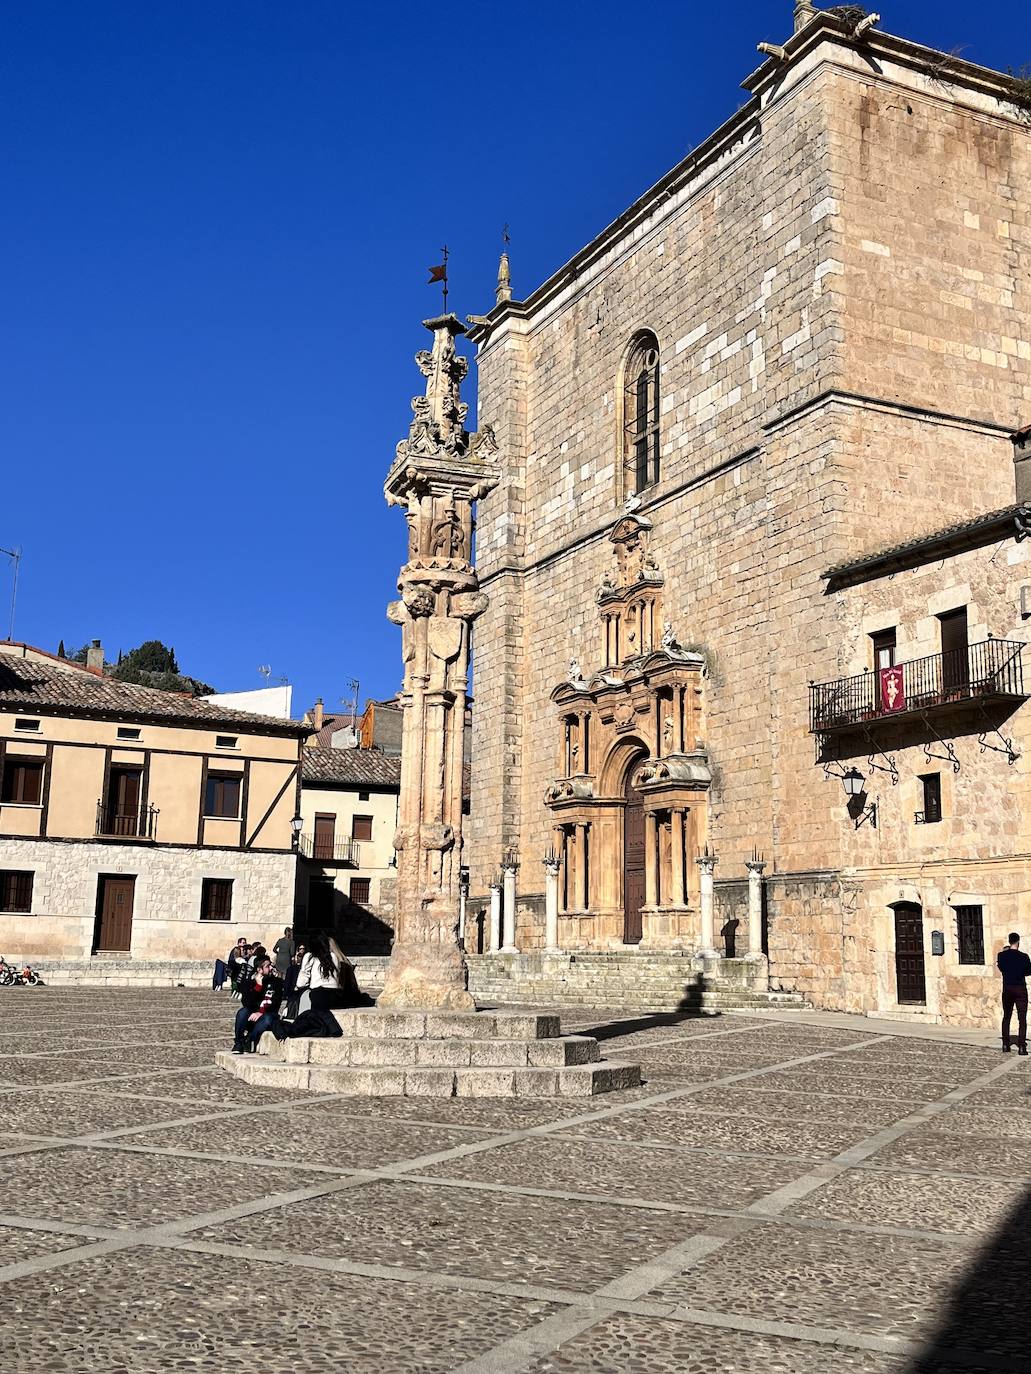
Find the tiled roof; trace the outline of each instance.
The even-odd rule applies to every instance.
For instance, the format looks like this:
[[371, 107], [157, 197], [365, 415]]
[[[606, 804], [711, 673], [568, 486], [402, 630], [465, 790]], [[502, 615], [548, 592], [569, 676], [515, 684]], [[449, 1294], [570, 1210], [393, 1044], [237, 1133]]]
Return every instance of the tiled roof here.
[[218, 706], [204, 700], [88, 673], [71, 673], [67, 669], [0, 651], [0, 711], [21, 711], [47, 714], [64, 713], [78, 716], [182, 723], [192, 725], [231, 726], [247, 733], [308, 735], [309, 727], [293, 722]]
[[302, 782], [306, 784], [369, 785], [384, 787], [399, 787], [401, 763], [400, 757], [386, 755], [376, 750], [317, 748], [303, 749]]
[[839, 586], [919, 565], [946, 552], [955, 552], [979, 546], [1009, 535], [1019, 540], [1031, 533], [1031, 505], [1015, 504], [944, 527], [925, 535], [832, 567], [821, 575], [829, 583]]

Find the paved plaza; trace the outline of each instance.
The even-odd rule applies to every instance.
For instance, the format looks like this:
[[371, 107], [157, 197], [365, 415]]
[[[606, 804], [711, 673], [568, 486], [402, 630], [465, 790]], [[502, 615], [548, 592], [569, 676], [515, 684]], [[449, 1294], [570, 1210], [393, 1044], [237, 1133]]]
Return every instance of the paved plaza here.
[[224, 995], [185, 990], [7, 989], [0, 991], [0, 1275], [4, 1371], [252, 1371], [257, 1374], [317, 1371], [605, 1372], [885, 1374], [1031, 1370], [1028, 1155], [1031, 1138], [1031, 1061], [1002, 1055], [983, 1038], [914, 1035], [899, 1027], [803, 1016], [687, 1019], [602, 1012], [563, 1017], [563, 1028], [599, 1034], [605, 1053], [642, 1064], [644, 1087], [587, 1101], [351, 1099], [253, 1088], [213, 1068], [212, 1053], [226, 1044], [234, 1004]]

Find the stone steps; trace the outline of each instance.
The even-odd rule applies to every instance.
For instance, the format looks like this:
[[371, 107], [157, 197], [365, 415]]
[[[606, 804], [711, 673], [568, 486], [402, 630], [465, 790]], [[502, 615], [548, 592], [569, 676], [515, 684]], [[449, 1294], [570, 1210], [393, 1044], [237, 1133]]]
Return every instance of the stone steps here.
[[216, 1054], [217, 1065], [247, 1082], [285, 1088], [363, 1096], [586, 1097], [641, 1083], [638, 1065], [602, 1060], [597, 1040], [589, 1036], [561, 1036], [559, 1017], [548, 1013], [496, 1010], [450, 1013], [356, 1009], [333, 1013], [343, 1033], [339, 1038], [290, 1038], [278, 1043], [270, 1033], [263, 1036], [257, 1054], [237, 1055], [225, 1050]]

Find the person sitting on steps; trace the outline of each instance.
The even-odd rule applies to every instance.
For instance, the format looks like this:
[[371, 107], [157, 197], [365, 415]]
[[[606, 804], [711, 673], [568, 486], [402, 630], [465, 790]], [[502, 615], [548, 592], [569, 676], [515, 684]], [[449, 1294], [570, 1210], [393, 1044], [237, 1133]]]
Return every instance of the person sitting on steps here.
[[266, 955], [252, 973], [247, 974], [241, 981], [240, 988], [242, 1004], [236, 1015], [233, 1053], [254, 1053], [264, 1031], [271, 1030], [279, 1039], [283, 1037], [277, 1013], [283, 996], [282, 983], [275, 974], [271, 958]]
[[319, 932], [313, 932], [308, 942], [308, 950], [301, 964], [294, 991], [298, 995], [305, 989], [310, 991], [311, 1011], [318, 1013], [339, 1009], [371, 1005], [371, 999], [360, 991], [353, 966], [331, 937]]

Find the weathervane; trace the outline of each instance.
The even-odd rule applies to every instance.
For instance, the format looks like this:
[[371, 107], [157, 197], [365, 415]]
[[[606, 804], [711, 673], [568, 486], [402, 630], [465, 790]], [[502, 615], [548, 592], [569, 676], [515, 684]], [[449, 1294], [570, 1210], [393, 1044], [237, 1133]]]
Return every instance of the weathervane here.
[[447, 315], [448, 287], [448, 281], [447, 268], [449, 253], [446, 243], [441, 250], [443, 262], [438, 265], [429, 268], [429, 274], [428, 285], [438, 281], [442, 283], [443, 299], [443, 313]]

